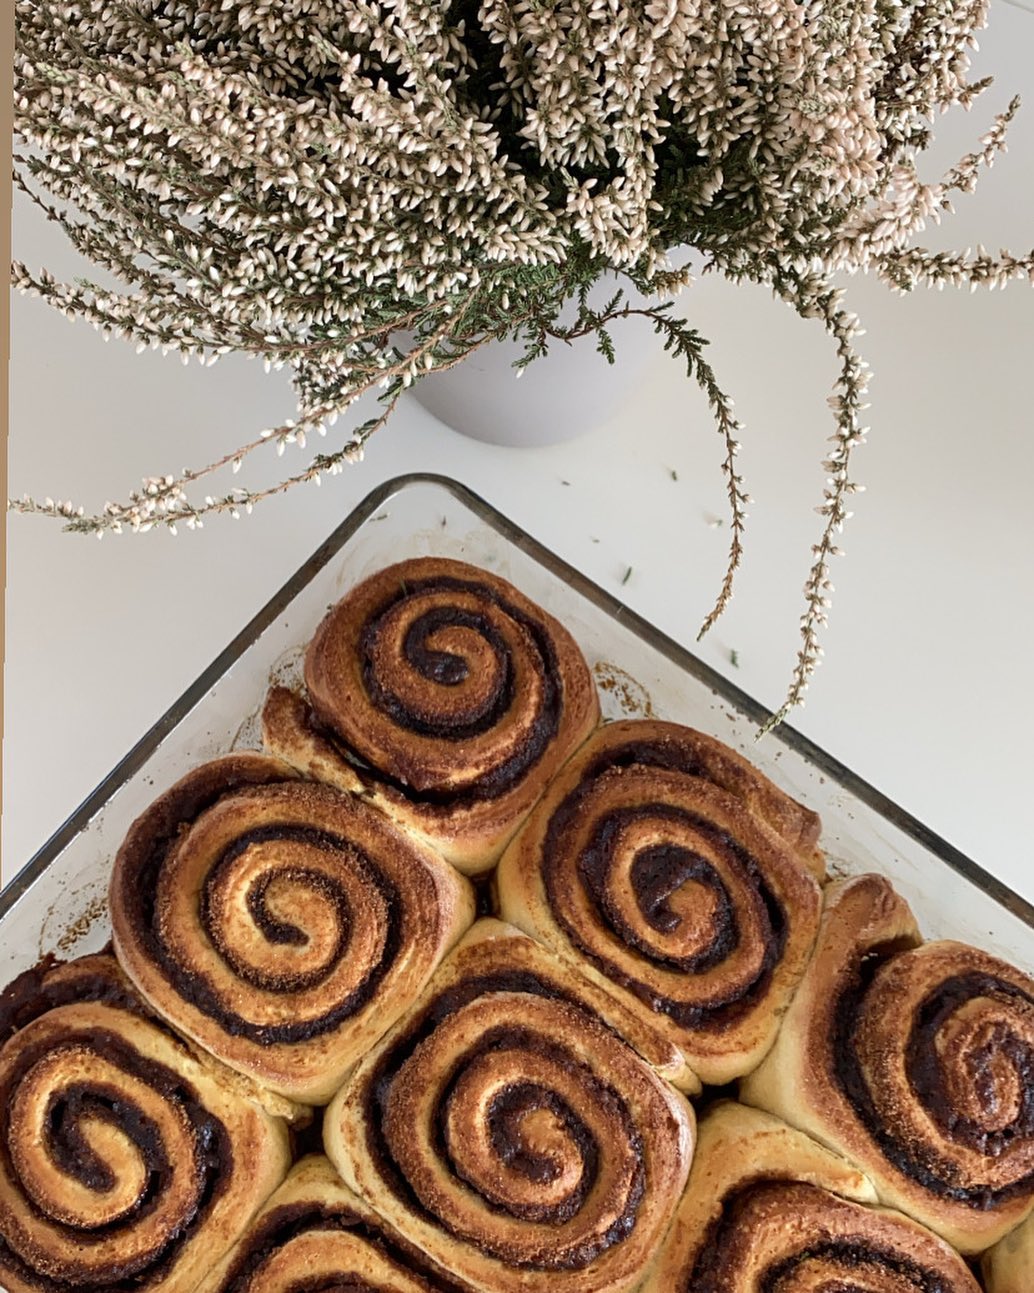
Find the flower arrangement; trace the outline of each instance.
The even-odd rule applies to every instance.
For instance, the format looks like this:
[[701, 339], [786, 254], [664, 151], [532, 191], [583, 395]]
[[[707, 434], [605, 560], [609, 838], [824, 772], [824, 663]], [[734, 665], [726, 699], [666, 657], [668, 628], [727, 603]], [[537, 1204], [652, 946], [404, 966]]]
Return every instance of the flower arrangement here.
[[[105, 332], [211, 364], [232, 350], [292, 369], [298, 416], [190, 471], [145, 479], [140, 489], [91, 516], [70, 502], [22, 498], [12, 508], [57, 516], [71, 530], [98, 534], [200, 525], [209, 513], [241, 514], [268, 494], [342, 470], [423, 374], [448, 369], [494, 338], [518, 339], [526, 366], [556, 341], [586, 336], [613, 362], [612, 321], [646, 314], [664, 346], [700, 385], [717, 424], [730, 511], [728, 568], [702, 634], [726, 606], [741, 557], [748, 499], [736, 460], [740, 427], [698, 332], [672, 312], [673, 297], [692, 277], [670, 266], [671, 249], [693, 246], [707, 271], [767, 285], [802, 317], [820, 321], [839, 357], [820, 531], [806, 583], [800, 651], [781, 717], [801, 700], [820, 657], [838, 535], [850, 512], [852, 450], [862, 441], [868, 369], [853, 345], [859, 328], [832, 277], [839, 271], [874, 271], [893, 288], [1034, 279], [1034, 257], [951, 256], [910, 245], [996, 157], [1017, 102], [995, 119], [975, 150], [935, 183], [921, 182], [916, 169], [936, 115], [954, 104], [968, 108], [988, 82], [968, 82], [969, 52], [987, 14], [983, 0], [378, 0], [17, 0], [15, 70], [16, 182], [122, 290], [85, 279], [64, 283], [15, 263], [15, 285]], [[268, 445], [304, 447], [369, 390], [379, 391], [380, 412], [270, 488], [197, 495], [197, 483]], [[589, 307], [588, 290], [609, 271], [657, 301], [633, 306], [620, 289], [602, 308]], [[562, 326], [559, 311], [574, 299], [578, 316]]]

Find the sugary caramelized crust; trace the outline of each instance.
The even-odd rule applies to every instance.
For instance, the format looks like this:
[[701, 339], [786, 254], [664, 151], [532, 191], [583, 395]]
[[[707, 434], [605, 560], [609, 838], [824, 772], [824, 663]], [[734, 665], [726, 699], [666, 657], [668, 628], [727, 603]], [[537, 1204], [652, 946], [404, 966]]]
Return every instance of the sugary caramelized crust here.
[[73, 1290], [131, 1289], [140, 1293], [190, 1293], [213, 1261], [227, 1250], [288, 1169], [290, 1157], [286, 1125], [241, 1095], [230, 1074], [152, 1021], [111, 958], [96, 955], [68, 965], [46, 966], [15, 981], [3, 996], [0, 1054], [0, 1285], [11, 1293], [69, 1293]]
[[687, 1189], [641, 1293], [751, 1293], [774, 1288], [781, 1293], [820, 1293], [861, 1290], [868, 1293], [979, 1293], [978, 1285], [963, 1260], [943, 1240], [902, 1214], [874, 1206], [877, 1197], [871, 1183], [845, 1160], [769, 1114], [730, 1102], [720, 1102], [701, 1120], [696, 1151]]
[[298, 1287], [366, 1293], [469, 1293], [468, 1289], [395, 1231], [344, 1184], [327, 1158], [312, 1154], [298, 1161], [281, 1187], [268, 1200], [237, 1245], [199, 1287], [196, 1293], [297, 1293]]
[[608, 1293], [634, 1287], [661, 1237], [685, 1181], [692, 1152], [693, 1122], [690, 1107], [596, 1015], [593, 989], [586, 994], [576, 977], [530, 940], [497, 920], [479, 921], [435, 976], [425, 996], [363, 1063], [326, 1112], [324, 1136], [327, 1153], [345, 1179], [391, 1223], [437, 1261], [478, 1289]]
[[[593, 675], [568, 629], [495, 573], [431, 556], [402, 562], [361, 581], [325, 616], [305, 654], [304, 691], [272, 686], [262, 709], [264, 752], [239, 752], [200, 765], [159, 796], [132, 825], [115, 860], [109, 891], [115, 953], [40, 964], [0, 992], [0, 1285], [10, 1293], [858, 1293], [981, 1293], [963, 1254], [981, 1254], [986, 1293], [1034, 1293], [1034, 980], [988, 954], [952, 941], [924, 943], [908, 905], [880, 875], [826, 883], [818, 817], [716, 738], [667, 721], [621, 721], [602, 726]], [[698, 1131], [690, 1096], [740, 1079], [739, 1100], [711, 1102]], [[327, 1151], [289, 1165], [309, 1129]]]
[[470, 875], [488, 870], [558, 768], [599, 723], [599, 703], [592, 676], [578, 646], [562, 625], [498, 575], [445, 558], [421, 558], [399, 563], [363, 581], [326, 615], [304, 658], [307, 701], [274, 688], [263, 716], [266, 746], [307, 773], [367, 794], [392, 818], [434, 845], [452, 863]]
[[722, 1085], [750, 1071], [766, 1053], [810, 953], [820, 915], [822, 863], [816, 848], [818, 820], [717, 740], [673, 723], [627, 721], [607, 725], [594, 734], [562, 770], [500, 861], [497, 884], [502, 915], [567, 958], [680, 1048], [692, 1070], [706, 1083]]
[[830, 885], [815, 953], [771, 1053], [741, 1087], [742, 1100], [769, 1110], [844, 1153], [873, 1178], [882, 1201], [911, 1215], [966, 1253], [980, 1252], [1012, 1229], [1034, 1206], [1034, 982], [1012, 966], [980, 950], [952, 941], [922, 943], [911, 910], [883, 876], [868, 875]]
[[420, 992], [442, 955], [474, 918], [471, 887], [452, 868], [356, 797], [304, 780], [282, 762], [259, 753], [219, 758], [192, 771], [158, 799], [133, 825], [115, 861], [110, 893], [115, 949], [132, 980], [154, 1008], [221, 1060], [287, 1097], [313, 1105], [328, 1101], [356, 1061]]

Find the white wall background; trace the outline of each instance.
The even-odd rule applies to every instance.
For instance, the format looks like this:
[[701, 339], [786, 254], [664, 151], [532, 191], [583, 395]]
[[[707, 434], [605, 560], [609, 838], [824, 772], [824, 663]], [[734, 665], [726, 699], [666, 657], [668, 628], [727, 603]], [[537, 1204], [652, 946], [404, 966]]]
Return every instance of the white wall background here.
[[[410, 402], [372, 444], [363, 465], [265, 504], [246, 520], [212, 519], [201, 532], [87, 539], [63, 534], [47, 519], [13, 516], [8, 521], [2, 873], [9, 878], [361, 497], [382, 480], [408, 470], [434, 470], [457, 477], [671, 635], [691, 645], [723, 572], [727, 532], [707, 522], [724, 513], [718, 442], [702, 398], [660, 352], [633, 402], [579, 441], [545, 450], [506, 450], [464, 440]], [[850, 285], [849, 300], [869, 330], [862, 344], [874, 370], [870, 437], [855, 470], [867, 486], [845, 537], [824, 663], [794, 724], [991, 871], [1034, 899], [1032, 846], [1034, 573], [1032, 369], [1034, 365], [1034, 292], [1017, 284], [1003, 293], [926, 293], [896, 299], [873, 280]], [[12, 316], [9, 491], [74, 499], [92, 510], [151, 475], [207, 460], [293, 411], [287, 381], [237, 359], [203, 370], [111, 343], [32, 300], [15, 297]], [[754, 500], [736, 600], [698, 653], [767, 705], [780, 703], [796, 653], [800, 594], [817, 528], [832, 357], [818, 326], [800, 322], [764, 294], [712, 280], [695, 285], [680, 307], [713, 342], [711, 358], [746, 424], [741, 463]], [[1030, 100], [1012, 127], [1010, 151], [927, 244], [1028, 250], [1034, 242], [1034, 13], [1009, 0], [996, 0], [977, 66], [998, 78], [970, 115], [954, 113], [940, 123], [931, 176], [969, 149], [1016, 89]], [[31, 265], [76, 272], [61, 235], [20, 200], [14, 211], [14, 254]]]

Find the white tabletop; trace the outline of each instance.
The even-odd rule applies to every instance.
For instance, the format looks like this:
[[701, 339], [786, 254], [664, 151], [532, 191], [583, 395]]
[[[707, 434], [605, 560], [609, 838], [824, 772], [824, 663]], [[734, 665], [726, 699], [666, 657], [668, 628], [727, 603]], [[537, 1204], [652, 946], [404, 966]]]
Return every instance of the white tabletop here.
[[[460, 437], [410, 401], [372, 442], [362, 465], [264, 504], [240, 523], [216, 517], [200, 532], [91, 539], [62, 534], [55, 522], [15, 515], [8, 523], [2, 874], [9, 878], [345, 515], [375, 484], [405, 471], [435, 471], [460, 480], [673, 637], [691, 646], [723, 573], [727, 531], [711, 522], [724, 514], [718, 443], [703, 398], [660, 352], [631, 401], [578, 441], [545, 449], [503, 449]], [[1034, 353], [1034, 293], [1019, 284], [1002, 293], [920, 293], [897, 299], [875, 281], [857, 280], [848, 297], [869, 331], [860, 343], [874, 370], [870, 438], [855, 467], [866, 486], [844, 539], [824, 663], [793, 725], [1018, 891], [1034, 899], [1029, 823], [1034, 721], [1029, 644], [1034, 638], [1034, 528], [1029, 489], [1034, 472], [1030, 374]], [[137, 485], [141, 476], [197, 465], [294, 411], [287, 379], [235, 358], [206, 370], [102, 340], [87, 326], [66, 322], [35, 300], [14, 299], [9, 490], [73, 499], [91, 509]], [[818, 325], [802, 323], [762, 292], [704, 279], [683, 296], [678, 309], [713, 341], [710, 356], [746, 423], [741, 462], [754, 503], [735, 601], [697, 654], [767, 706], [781, 702], [797, 648], [801, 592], [817, 527], [833, 359]], [[999, 1], [977, 65], [999, 79], [971, 112], [942, 120], [930, 177], [970, 148], [1014, 90], [1028, 91], [1029, 105], [1014, 123], [1009, 152], [927, 244], [1029, 249], [1034, 205], [1034, 76], [1028, 56], [1034, 13]], [[59, 235], [17, 201], [13, 253], [30, 264], [78, 272]]]

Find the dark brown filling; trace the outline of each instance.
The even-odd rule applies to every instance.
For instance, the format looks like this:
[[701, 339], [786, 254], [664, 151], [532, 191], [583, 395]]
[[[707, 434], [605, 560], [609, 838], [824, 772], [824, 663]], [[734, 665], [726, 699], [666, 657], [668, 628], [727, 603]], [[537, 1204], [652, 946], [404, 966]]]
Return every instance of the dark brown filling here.
[[[442, 1021], [481, 995], [497, 992], [517, 992], [578, 1004], [573, 997], [529, 971], [499, 971], [466, 980], [440, 993], [382, 1057], [366, 1086], [366, 1135], [368, 1152], [385, 1185], [415, 1213], [452, 1232], [448, 1218], [430, 1213], [407, 1182], [393, 1156], [384, 1131], [393, 1078], [421, 1043], [428, 1039]], [[594, 1084], [597, 1102], [617, 1124], [617, 1133], [634, 1146], [639, 1165], [621, 1214], [605, 1234], [592, 1236], [580, 1249], [570, 1249], [554, 1262], [512, 1262], [515, 1266], [531, 1269], [582, 1269], [632, 1231], [645, 1187], [642, 1142], [621, 1096], [586, 1070], [586, 1077]], [[522, 1145], [513, 1132], [513, 1116], [522, 1101], [526, 1110], [529, 1084], [520, 1084], [503, 1093], [503, 1103], [496, 1109], [492, 1132], [493, 1143], [502, 1160], [526, 1169], [530, 1179], [544, 1166], [527, 1157], [521, 1165]], [[583, 1172], [576, 1206], [566, 1201], [553, 1210], [543, 1209], [540, 1219], [560, 1224], [575, 1214], [599, 1169], [599, 1147], [588, 1128], [553, 1093], [546, 1093], [563, 1108], [560, 1117], [570, 1116], [569, 1128], [580, 1127], [572, 1137], [582, 1150]], [[477, 1049], [464, 1055], [465, 1063], [494, 1048], [518, 1045], [533, 1053], [546, 1054], [572, 1067], [576, 1062], [563, 1048], [536, 1034], [504, 1026], [487, 1032]], [[438, 1103], [436, 1140], [440, 1156], [453, 1168], [444, 1133], [445, 1108], [452, 1082]], [[487, 1208], [521, 1217], [523, 1210], [501, 1200], [481, 1197]]]
[[718, 1033], [733, 1026], [756, 1006], [769, 989], [773, 970], [782, 957], [789, 932], [786, 912], [752, 856], [728, 833], [697, 814], [664, 803], [617, 810], [601, 818], [578, 861], [578, 872], [599, 918], [622, 942], [661, 967], [699, 975], [717, 967], [739, 946], [742, 935], [736, 913], [725, 886], [712, 863], [682, 846], [660, 845], [644, 850], [632, 865], [631, 878], [639, 907], [648, 925], [668, 933], [677, 919], [666, 903], [673, 893], [686, 882], [704, 884], [716, 897], [713, 937], [707, 946], [690, 958], [659, 957], [609, 899], [613, 843], [623, 829], [642, 816], [689, 827], [724, 855], [747, 879], [761, 900], [766, 919], [758, 934], [765, 950], [756, 975], [745, 989], [741, 986], [707, 1004], [688, 1004], [663, 996], [630, 974], [627, 967], [600, 955], [587, 944], [576, 925], [565, 914], [559, 892], [562, 865], [566, 858], [564, 837], [598, 777], [611, 768], [652, 767], [692, 777], [707, 776], [692, 752], [674, 743], [631, 742], [603, 752], [587, 766], [577, 787], [558, 805], [549, 822], [542, 847], [542, 875], [553, 915], [573, 945], [608, 977], [683, 1027]]
[[497, 992], [517, 992], [578, 1004], [571, 995], [529, 971], [514, 970], [497, 972], [469, 978], [436, 995], [422, 1014], [418, 1015], [381, 1057], [366, 1085], [365, 1121], [368, 1150], [380, 1175], [395, 1194], [424, 1215], [422, 1206], [395, 1164], [382, 1132], [382, 1117], [385, 1111], [393, 1077], [421, 1043], [431, 1036], [437, 1027], [453, 1013], [482, 995]]
[[35, 966], [16, 977], [0, 994], [0, 1045], [38, 1017], [59, 1006], [81, 1002], [101, 1002], [144, 1016], [146, 1012], [141, 1001], [125, 982], [113, 964], [108, 969], [95, 960], [89, 969], [58, 975], [53, 972], [65, 963], [49, 954]]
[[[969, 1186], [958, 1183], [957, 1167], [927, 1146], [905, 1144], [881, 1121], [866, 1082], [854, 1042], [865, 997], [880, 966], [896, 949], [875, 949], [858, 963], [853, 980], [836, 1003], [832, 1050], [837, 1081], [855, 1113], [888, 1161], [931, 1193], [985, 1212], [1034, 1190], [1034, 1172], [999, 1187], [988, 1184]], [[947, 1133], [992, 1158], [1001, 1153], [1014, 1138], [1034, 1135], [1034, 1059], [1028, 1047], [1014, 1038], [1006, 1052], [1015, 1062], [1024, 1090], [1020, 1113], [1008, 1129], [990, 1133], [962, 1118], [950, 1105], [936, 1051], [936, 1035], [944, 1020], [963, 1003], [977, 995], [1034, 1002], [1011, 984], [984, 974], [968, 974], [949, 979], [926, 998], [918, 1010], [905, 1055], [909, 1085], [917, 1099]]]
[[956, 1140], [993, 1159], [1001, 1155], [1014, 1141], [1034, 1138], [1034, 1051], [1028, 1042], [1000, 1026], [984, 1045], [961, 1058], [984, 1108], [995, 1112], [997, 1103], [993, 1072], [994, 1059], [1007, 1058], [1019, 1080], [1020, 1106], [1016, 1117], [1007, 1127], [990, 1130], [960, 1116], [950, 1103], [942, 1081], [943, 1062], [937, 1051], [937, 1037], [945, 1021], [962, 1005], [977, 997], [1013, 1003], [1025, 1002], [1034, 1008], [1034, 999], [1015, 986], [985, 973], [975, 972], [948, 979], [920, 1005], [908, 1044], [906, 1063], [909, 1081], [919, 1100], [943, 1130]]
[[[740, 945], [740, 931], [733, 906], [722, 878], [710, 860], [680, 845], [655, 845], [641, 851], [632, 865], [630, 879], [639, 909], [648, 924], [663, 932], [671, 932], [678, 924], [678, 916], [666, 905], [674, 893], [686, 883], [694, 882], [708, 888], [717, 899], [711, 943], [694, 955], [681, 958], [659, 956], [624, 916], [610, 896], [614, 844], [629, 825], [642, 818], [690, 827], [725, 851], [736, 849], [737, 860], [743, 863], [745, 856], [726, 833], [718, 830], [697, 815], [662, 804], [645, 804], [640, 807], [623, 809], [604, 815], [596, 824], [592, 837], [578, 859], [578, 872], [601, 918], [623, 942], [634, 948], [655, 964], [688, 973], [702, 973], [717, 966]], [[727, 1003], [716, 1002], [707, 1008], [712, 1011]]]
[[373, 1285], [360, 1277], [347, 1272], [326, 1277], [305, 1277], [292, 1281], [284, 1288], [283, 1293], [386, 1293], [381, 1285]]
[[[500, 1161], [538, 1185], [555, 1181], [563, 1168], [553, 1158], [526, 1147], [519, 1132], [522, 1119], [531, 1112], [544, 1108], [551, 1112], [577, 1147], [583, 1164], [582, 1176], [576, 1188], [561, 1205], [567, 1217], [573, 1216], [580, 1206], [598, 1171], [598, 1148], [590, 1130], [562, 1098], [537, 1083], [517, 1083], [500, 1092], [493, 1100], [487, 1114], [493, 1148]], [[525, 1210], [511, 1204], [510, 1210], [515, 1214], [536, 1221], [550, 1219], [550, 1210], [538, 1205], [529, 1205]]]
[[513, 667], [506, 642], [487, 618], [458, 608], [438, 606], [418, 617], [407, 630], [403, 645], [405, 659], [415, 672], [438, 687], [454, 687], [465, 681], [470, 668], [463, 658], [454, 654], [429, 649], [426, 644], [429, 638], [444, 628], [462, 627], [474, 631], [492, 647], [497, 667], [497, 684], [479, 706], [457, 711], [450, 707], [446, 712], [429, 705], [422, 713], [408, 705], [386, 687], [378, 677], [373, 656], [383, 621], [383, 613], [364, 627], [361, 642], [364, 684], [374, 705], [392, 719], [396, 725], [419, 734], [451, 741], [468, 740], [492, 729], [511, 706], [514, 695]]
[[[842, 1281], [822, 1286], [829, 1293], [853, 1293], [872, 1287], [852, 1281], [852, 1270], [880, 1265], [899, 1280], [907, 1280], [917, 1293], [959, 1293], [956, 1282], [946, 1280], [939, 1274], [921, 1266], [905, 1254], [869, 1241], [864, 1234], [830, 1239], [823, 1239], [821, 1220], [817, 1220], [814, 1230], [815, 1238], [798, 1252], [771, 1265], [761, 1273], [756, 1286], [759, 1293], [776, 1293], [782, 1282], [803, 1264], [812, 1261], [825, 1261], [836, 1267]], [[841, 1202], [820, 1188], [793, 1182], [765, 1180], [751, 1182], [723, 1200], [722, 1212], [709, 1228], [696, 1263], [679, 1286], [678, 1293], [732, 1293], [729, 1272], [736, 1251], [749, 1244], [749, 1224], [742, 1220], [747, 1208], [772, 1193], [778, 1203], [784, 1186], [790, 1185], [795, 1194], [812, 1196], [815, 1209], [820, 1215], [824, 1198], [839, 1206]]]
[[76, 1083], [63, 1088], [49, 1100], [42, 1147], [63, 1174], [99, 1194], [114, 1189], [116, 1179], [111, 1169], [93, 1150], [81, 1130], [84, 1120], [99, 1120], [122, 1130], [138, 1149], [147, 1166], [148, 1182], [142, 1194], [132, 1205], [132, 1214], [137, 1217], [150, 1210], [170, 1172], [168, 1155], [157, 1124], [145, 1113], [125, 1101], [118, 1089], [102, 1083]]
[[[258, 1269], [271, 1255], [294, 1239], [311, 1231], [352, 1232], [404, 1272], [415, 1274], [440, 1293], [467, 1293], [462, 1287], [433, 1265], [417, 1250], [397, 1236], [364, 1219], [347, 1207], [304, 1202], [282, 1206], [270, 1212], [250, 1234], [219, 1288], [219, 1293], [237, 1293], [248, 1288]], [[356, 1282], [349, 1272], [342, 1272], [343, 1282], [335, 1276], [330, 1277], [333, 1282], [321, 1287], [323, 1293], [330, 1293], [330, 1289], [368, 1289], [368, 1285]], [[303, 1279], [291, 1287], [291, 1293], [302, 1293]], [[304, 1293], [315, 1293], [306, 1285]]]
[[[96, 1283], [67, 1282], [47, 1276], [27, 1265], [0, 1236], [0, 1270], [11, 1269], [21, 1281], [46, 1293], [61, 1293], [74, 1288], [79, 1293], [99, 1293], [114, 1286], [130, 1292], [163, 1277], [207, 1216], [219, 1195], [228, 1187], [235, 1166], [232, 1144], [222, 1124], [204, 1107], [193, 1087], [179, 1074], [156, 1061], [144, 1058], [114, 1033], [99, 1028], [88, 1032], [71, 1032], [61, 1039], [61, 1047], [87, 1048], [153, 1089], [162, 1100], [181, 1107], [192, 1131], [192, 1165], [200, 1184], [198, 1202], [190, 1215], [181, 1217], [158, 1253], [139, 1271], [114, 1262]], [[112, 1184], [110, 1169], [99, 1161], [78, 1130], [82, 1117], [99, 1117], [117, 1127], [132, 1141], [146, 1168], [145, 1183], [135, 1203], [117, 1220], [92, 1228], [56, 1223], [26, 1197], [29, 1209], [47, 1228], [56, 1225], [67, 1235], [68, 1250], [86, 1249], [132, 1227], [156, 1207], [169, 1183], [172, 1167], [156, 1123], [118, 1090], [106, 1084], [74, 1083], [53, 1096], [48, 1106], [46, 1134], [37, 1151], [49, 1154], [60, 1170], [90, 1189], [102, 1192]], [[0, 1158], [10, 1179], [17, 1179], [9, 1148], [11, 1143], [10, 1106], [17, 1085], [35, 1064], [54, 1051], [49, 1042], [19, 1046], [17, 1059], [0, 1090]]]
[[907, 1280], [918, 1293], [958, 1293], [953, 1287], [956, 1281], [949, 1283], [936, 1273], [924, 1269], [903, 1255], [877, 1245], [867, 1245], [862, 1236], [855, 1239], [836, 1240], [816, 1243], [802, 1252], [775, 1264], [763, 1274], [759, 1287], [759, 1293], [776, 1293], [780, 1283], [800, 1266], [809, 1261], [823, 1261], [835, 1264], [842, 1273], [842, 1284], [828, 1286], [829, 1293], [866, 1293], [865, 1286], [851, 1280], [851, 1269], [865, 1269], [877, 1265], [884, 1268], [899, 1280]]
[[360, 647], [364, 655], [363, 677], [372, 702], [403, 728], [447, 740], [469, 739], [493, 728], [514, 702], [513, 669], [506, 643], [487, 619], [461, 608], [436, 607], [419, 618], [408, 632], [403, 649], [410, 664], [436, 685], [454, 686], [466, 677], [467, 662], [449, 653], [430, 651], [425, 644], [431, 633], [452, 624], [474, 628], [491, 644], [500, 662], [500, 683], [480, 713], [462, 715], [454, 725], [431, 714], [414, 714], [376, 679], [370, 654], [384, 616], [407, 597], [428, 592], [464, 592], [493, 604], [528, 633], [539, 657], [543, 695], [519, 748], [480, 777], [476, 784], [457, 790], [429, 788], [420, 792], [380, 767], [372, 766], [343, 745], [328, 723], [314, 726], [319, 735], [331, 739], [361, 777], [394, 790], [407, 801], [431, 808], [452, 808], [496, 798], [513, 789], [540, 759], [559, 729], [563, 707], [562, 683], [555, 649], [547, 628], [485, 584], [448, 577], [407, 582], [399, 593], [384, 604], [362, 631]]
[[[296, 866], [279, 868], [264, 874], [250, 887], [246, 900], [249, 913], [269, 944], [285, 946], [303, 946], [309, 941], [306, 932], [297, 926], [274, 917], [267, 908], [266, 895], [271, 882], [285, 880], [316, 893], [334, 908], [338, 929], [337, 943], [322, 965], [304, 973], [290, 974], [281, 969], [274, 973], [264, 973], [238, 956], [236, 949], [223, 936], [220, 924], [212, 917], [212, 897], [225, 873], [250, 846], [261, 843], [294, 841], [332, 853], [341, 849], [341, 842], [326, 833], [300, 827], [272, 826], [244, 833], [227, 849], [208, 873], [201, 894], [200, 921], [210, 939], [240, 979], [264, 991], [294, 993], [314, 989], [329, 976], [347, 948], [352, 919], [347, 894], [322, 871]], [[373, 868], [364, 866], [356, 850], [351, 849], [345, 866], [363, 866], [367, 880], [377, 886]]]
[[[703, 970], [723, 960], [738, 944], [734, 913], [727, 888], [711, 864], [697, 853], [682, 846], [661, 844], [644, 849], [638, 854], [631, 869], [631, 882], [642, 917], [650, 927], [661, 933], [670, 934], [678, 928], [681, 919], [669, 904], [672, 897], [687, 883], [695, 883], [710, 890], [717, 909], [715, 938], [710, 947], [687, 958], [672, 958], [671, 962], [676, 968]], [[586, 871], [590, 873], [591, 867], [586, 859]]]
[[[582, 1166], [579, 1182], [563, 1199], [554, 1205], [516, 1203], [499, 1192], [482, 1193], [482, 1199], [491, 1210], [511, 1215], [524, 1220], [561, 1225], [576, 1215], [597, 1178], [599, 1165], [599, 1147], [592, 1132], [560, 1095], [534, 1083], [517, 1083], [506, 1088], [495, 1097], [488, 1112], [489, 1130], [493, 1148], [503, 1164], [536, 1183], [543, 1184], [556, 1179], [561, 1169], [559, 1164], [526, 1148], [519, 1130], [520, 1119], [532, 1110], [547, 1109], [559, 1119], [577, 1150]], [[465, 1060], [469, 1061], [497, 1050], [518, 1048], [570, 1063], [570, 1057], [558, 1046], [552, 1046], [536, 1035], [520, 1029], [501, 1028], [492, 1030], [475, 1050], [467, 1053]], [[439, 1101], [436, 1115], [438, 1152], [453, 1172], [477, 1189], [478, 1183], [469, 1179], [453, 1159], [445, 1135], [446, 1114], [455, 1084], [455, 1077]], [[604, 1101], [610, 1092], [601, 1084], [597, 1084]], [[448, 1218], [439, 1219], [448, 1227]]]
[[[151, 835], [148, 849], [141, 848], [137, 856], [124, 859], [120, 875], [124, 902], [137, 938], [178, 995], [214, 1021], [225, 1033], [264, 1045], [298, 1043], [333, 1031], [369, 1002], [397, 957], [401, 941], [400, 897], [393, 881], [351, 842], [315, 828], [270, 825], [242, 834], [214, 864], [208, 883], [248, 845], [280, 839], [303, 843], [316, 850], [347, 855], [347, 866], [360, 865], [383, 900], [388, 915], [383, 953], [352, 992], [318, 1017], [279, 1024], [260, 1024], [244, 1020], [227, 1007], [206, 976], [192, 971], [177, 961], [161, 939], [155, 903], [159, 873], [180, 829], [221, 797], [217, 790], [202, 801], [186, 802], [181, 807], [182, 814], [165, 823], [167, 830]], [[263, 980], [257, 986], [284, 992], [297, 991], [289, 975], [278, 979], [256, 975], [252, 967], [233, 966], [247, 981]], [[219, 945], [207, 914], [208, 904], [202, 899], [202, 922], [208, 921], [208, 932]], [[347, 900], [340, 890], [337, 897], [347, 913]], [[321, 874], [319, 881], [324, 888], [330, 882]], [[238, 788], [224, 785], [225, 794]], [[317, 984], [326, 975], [316, 975]]]

